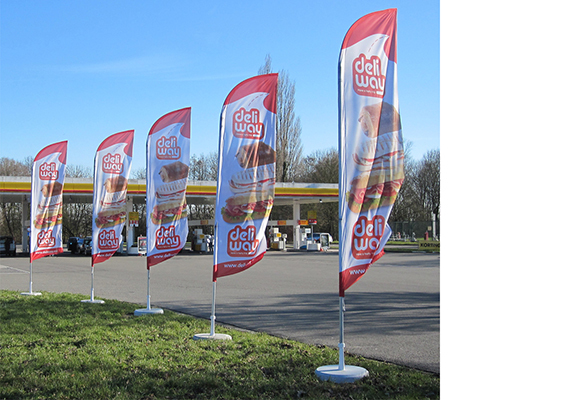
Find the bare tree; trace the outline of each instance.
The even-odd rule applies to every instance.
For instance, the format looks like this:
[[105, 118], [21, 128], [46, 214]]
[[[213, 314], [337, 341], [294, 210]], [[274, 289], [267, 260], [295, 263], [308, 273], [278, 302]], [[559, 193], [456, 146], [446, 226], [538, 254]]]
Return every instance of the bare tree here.
[[87, 167], [80, 165], [66, 165], [66, 170], [65, 175], [66, 177], [75, 178], [92, 178], [93, 176], [93, 168], [91, 167]]
[[[282, 182], [295, 181], [302, 155], [301, 130], [300, 119], [295, 114], [295, 83], [289, 77], [288, 72], [282, 69], [279, 73], [277, 95], [276, 150], [276, 180]], [[267, 55], [263, 66], [259, 69], [258, 74], [265, 74], [272, 73], [271, 56]]]
[[206, 181], [217, 181], [217, 173], [218, 155], [217, 151], [209, 153], [208, 155], [201, 154], [200, 156], [193, 155], [191, 158], [190, 165], [189, 178], [193, 180]]
[[[0, 202], [0, 235], [11, 235], [19, 244], [22, 233], [21, 218], [22, 212], [22, 206], [20, 202], [14, 203], [4, 202]], [[6, 157], [2, 157], [0, 160], [0, 176], [31, 176], [32, 157], [30, 160], [30, 165], [26, 162], [28, 161], [22, 162]]]
[[[193, 180], [202, 181], [217, 181], [218, 152], [216, 151], [208, 154], [209, 155], [202, 154], [198, 156], [194, 155], [191, 157], [190, 164], [189, 178]], [[198, 204], [189, 206], [189, 218], [197, 220], [209, 220], [213, 219], [214, 215], [215, 206], [211, 204]], [[211, 233], [211, 227], [204, 227], [204, 231], [207, 233]]]
[[146, 179], [147, 174], [146, 173], [146, 167], [142, 167], [144, 168], [132, 169], [131, 176], [132, 179]]
[[412, 161], [410, 154], [411, 143], [407, 142], [406, 146], [404, 167], [405, 173], [405, 178], [396, 200], [392, 215], [393, 221], [429, 221], [433, 214], [438, 215], [440, 208], [440, 150], [432, 150], [426, 153], [420, 161]]
[[405, 178], [399, 191], [389, 219], [396, 221], [407, 221], [419, 219], [419, 208], [415, 198], [415, 191], [413, 186], [415, 179], [414, 167], [416, 163], [412, 158], [411, 154], [413, 145], [412, 141], [405, 141], [404, 146], [404, 172]]
[[425, 213], [430, 216], [432, 214], [438, 215], [440, 208], [440, 150], [431, 150], [426, 153], [416, 167], [416, 179], [415, 183], [417, 195], [421, 205]]
[[[92, 217], [93, 205], [89, 197], [89, 202], [79, 203], [73, 203], [69, 196], [64, 195], [63, 208], [63, 231], [64, 237], [71, 236], [77, 236], [81, 237], [90, 236], [92, 231]], [[71, 178], [93, 178], [93, 168], [79, 165], [67, 165], [65, 176]]]
[[[299, 175], [299, 181], [318, 183], [338, 183], [339, 161], [338, 152], [336, 148], [316, 151], [303, 158], [301, 163], [302, 171]], [[338, 236], [338, 201], [331, 203], [325, 203], [301, 205], [301, 216], [308, 215], [308, 211], [316, 211], [317, 215], [317, 224], [315, 227], [315, 232], [325, 232], [330, 233], [336, 240]]]
[[326, 183], [338, 183], [339, 169], [339, 160], [337, 148], [331, 148], [327, 150], [318, 150], [303, 158], [299, 169], [298, 180], [303, 182]]
[[30, 176], [32, 163], [28, 166], [26, 162], [22, 162], [6, 157], [2, 157], [0, 160], [0, 176]]

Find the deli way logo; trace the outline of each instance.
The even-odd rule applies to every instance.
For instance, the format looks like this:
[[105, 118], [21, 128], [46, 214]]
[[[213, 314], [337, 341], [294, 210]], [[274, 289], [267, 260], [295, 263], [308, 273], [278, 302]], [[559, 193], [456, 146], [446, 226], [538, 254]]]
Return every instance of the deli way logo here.
[[117, 250], [119, 246], [119, 240], [116, 236], [115, 230], [103, 230], [99, 233], [97, 245], [98, 249], [107, 251], [112, 250]]
[[248, 111], [246, 111], [243, 107], [234, 113], [233, 118], [233, 135], [238, 138], [251, 139], [255, 139], [259, 140], [264, 138], [264, 124], [260, 120], [260, 114], [259, 110], [254, 108]]
[[352, 65], [353, 75], [353, 87], [355, 92], [359, 95], [372, 97], [383, 98], [386, 78], [381, 71], [381, 61], [379, 57], [373, 55], [369, 60], [364, 54], [360, 54], [360, 56], [354, 60]]
[[256, 230], [255, 226], [251, 225], [245, 228], [238, 225], [236, 227], [228, 232], [228, 244], [227, 252], [230, 257], [245, 257], [255, 255], [259, 241], [256, 237]]
[[102, 162], [102, 171], [105, 173], [122, 174], [124, 167], [122, 160], [122, 156], [119, 154], [112, 154], [108, 153], [103, 157]]
[[162, 136], [160, 139], [156, 140], [155, 148], [157, 159], [162, 160], [179, 160], [181, 157], [181, 149], [178, 144], [178, 139], [174, 136], [168, 137]]
[[360, 216], [352, 230], [352, 239], [351, 244], [352, 254], [355, 259], [372, 259], [380, 244], [380, 240], [384, 232], [385, 224], [385, 219], [381, 216], [377, 215], [371, 221], [365, 216]]
[[49, 230], [41, 230], [37, 235], [37, 244], [38, 248], [51, 248], [55, 246], [56, 242], [56, 238], [52, 235], [53, 231], [52, 229], [47, 229]]
[[166, 229], [163, 225], [156, 231], [155, 236], [155, 246], [157, 250], [162, 250], [175, 249], [179, 248], [181, 240], [179, 235], [177, 235], [175, 231], [175, 227], [171, 225]]
[[48, 162], [41, 164], [39, 167], [39, 178], [42, 180], [57, 180], [59, 177], [59, 172], [57, 168], [57, 166], [55, 162], [47, 163]]

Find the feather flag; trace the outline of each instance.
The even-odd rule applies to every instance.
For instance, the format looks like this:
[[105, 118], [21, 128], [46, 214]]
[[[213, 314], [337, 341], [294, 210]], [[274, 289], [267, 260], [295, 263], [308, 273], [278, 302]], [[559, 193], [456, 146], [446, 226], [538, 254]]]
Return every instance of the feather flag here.
[[97, 149], [94, 161], [94, 186], [92, 232], [92, 265], [106, 261], [117, 251], [122, 242], [122, 234], [127, 212], [126, 208], [127, 188], [132, 161], [134, 130], [114, 134], [104, 140]]
[[31, 195], [31, 241], [30, 262], [41, 257], [63, 253], [62, 242], [62, 225], [63, 191], [67, 152], [67, 140], [47, 146], [36, 155], [32, 168]]
[[273, 205], [275, 181], [276, 109], [276, 98], [278, 74], [268, 74], [254, 77], [242, 82], [234, 88], [226, 98], [221, 113], [215, 227], [216, 244], [214, 254], [213, 282], [219, 277], [235, 274], [249, 268], [263, 258], [266, 251], [265, 231], [269, 215]]
[[339, 62], [339, 155], [340, 159], [339, 184], [340, 246], [339, 294], [342, 298], [346, 290], [364, 275], [370, 266], [384, 254], [383, 247], [392, 232], [387, 221], [404, 178], [403, 160], [404, 154], [397, 88], [396, 9], [389, 9], [366, 15], [358, 20], [348, 31], [343, 42]]
[[147, 138], [147, 269], [172, 257], [181, 251], [185, 245], [188, 232], [186, 190], [190, 159], [190, 130], [191, 108], [185, 108], [162, 116], [152, 127]]

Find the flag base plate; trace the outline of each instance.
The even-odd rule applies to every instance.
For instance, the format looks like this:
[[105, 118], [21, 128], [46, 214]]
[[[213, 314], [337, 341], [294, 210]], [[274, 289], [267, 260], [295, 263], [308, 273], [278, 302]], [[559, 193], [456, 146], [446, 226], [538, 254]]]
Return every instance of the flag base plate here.
[[19, 294], [22, 294], [20, 295], [29, 296], [39, 296], [43, 293], [39, 292], [23, 292]]
[[356, 366], [345, 366], [345, 369], [339, 369], [339, 365], [330, 365], [326, 366], [323, 366], [316, 369], [315, 372], [318, 378], [323, 381], [330, 381], [336, 383], [351, 383], [368, 376], [369, 375], [368, 371], [364, 368]]
[[163, 309], [157, 308], [147, 308], [145, 309], [139, 309], [135, 310], [134, 315], [137, 316], [147, 315], [154, 314], [162, 314], [164, 313]]
[[226, 334], [222, 334], [214, 333], [216, 334], [212, 335], [209, 333], [203, 333], [201, 334], [197, 334], [193, 336], [194, 341], [195, 340], [232, 340], [231, 336]]
[[82, 303], [88, 303], [99, 304], [103, 304], [106, 302], [102, 300], [95, 300], [87, 299], [85, 300], [81, 300]]

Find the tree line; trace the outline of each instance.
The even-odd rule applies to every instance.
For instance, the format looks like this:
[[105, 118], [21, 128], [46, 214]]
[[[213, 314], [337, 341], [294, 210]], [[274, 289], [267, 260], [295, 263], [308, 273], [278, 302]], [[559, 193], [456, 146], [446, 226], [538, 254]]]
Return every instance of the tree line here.
[[[440, 150], [430, 150], [419, 160], [413, 160], [410, 154], [411, 145], [407, 141], [405, 155], [405, 179], [390, 217], [391, 221], [430, 221], [433, 214], [438, 218], [440, 210]], [[334, 147], [327, 150], [318, 150], [304, 157], [299, 157], [299, 162], [285, 177], [281, 176], [278, 182], [338, 183], [338, 151]], [[91, 236], [92, 219], [92, 203], [69, 203], [65, 201], [63, 207], [63, 237], [76, 236], [82, 237]], [[337, 238], [338, 226], [338, 202], [330, 203], [306, 204], [301, 205], [301, 218], [306, 219], [309, 211], [316, 211], [318, 223], [314, 228], [315, 231], [331, 233], [332, 237]], [[21, 218], [22, 210], [21, 203], [0, 202], [0, 235], [12, 235], [19, 243], [22, 236]], [[192, 155], [190, 162], [189, 179], [200, 181], [217, 181], [217, 151], [208, 154]], [[0, 159], [0, 176], [30, 176], [32, 158], [19, 161], [4, 157]], [[189, 206], [189, 220], [214, 220], [214, 204], [196, 204]], [[93, 168], [76, 165], [66, 165], [66, 177], [93, 178]], [[146, 204], [133, 204], [134, 211], [139, 213], [139, 225], [135, 230], [135, 236], [146, 235]], [[270, 219], [292, 219], [292, 206], [274, 206]], [[145, 179], [147, 171], [143, 168], [132, 172], [131, 179]], [[212, 226], [202, 227], [205, 234], [212, 234]]]

